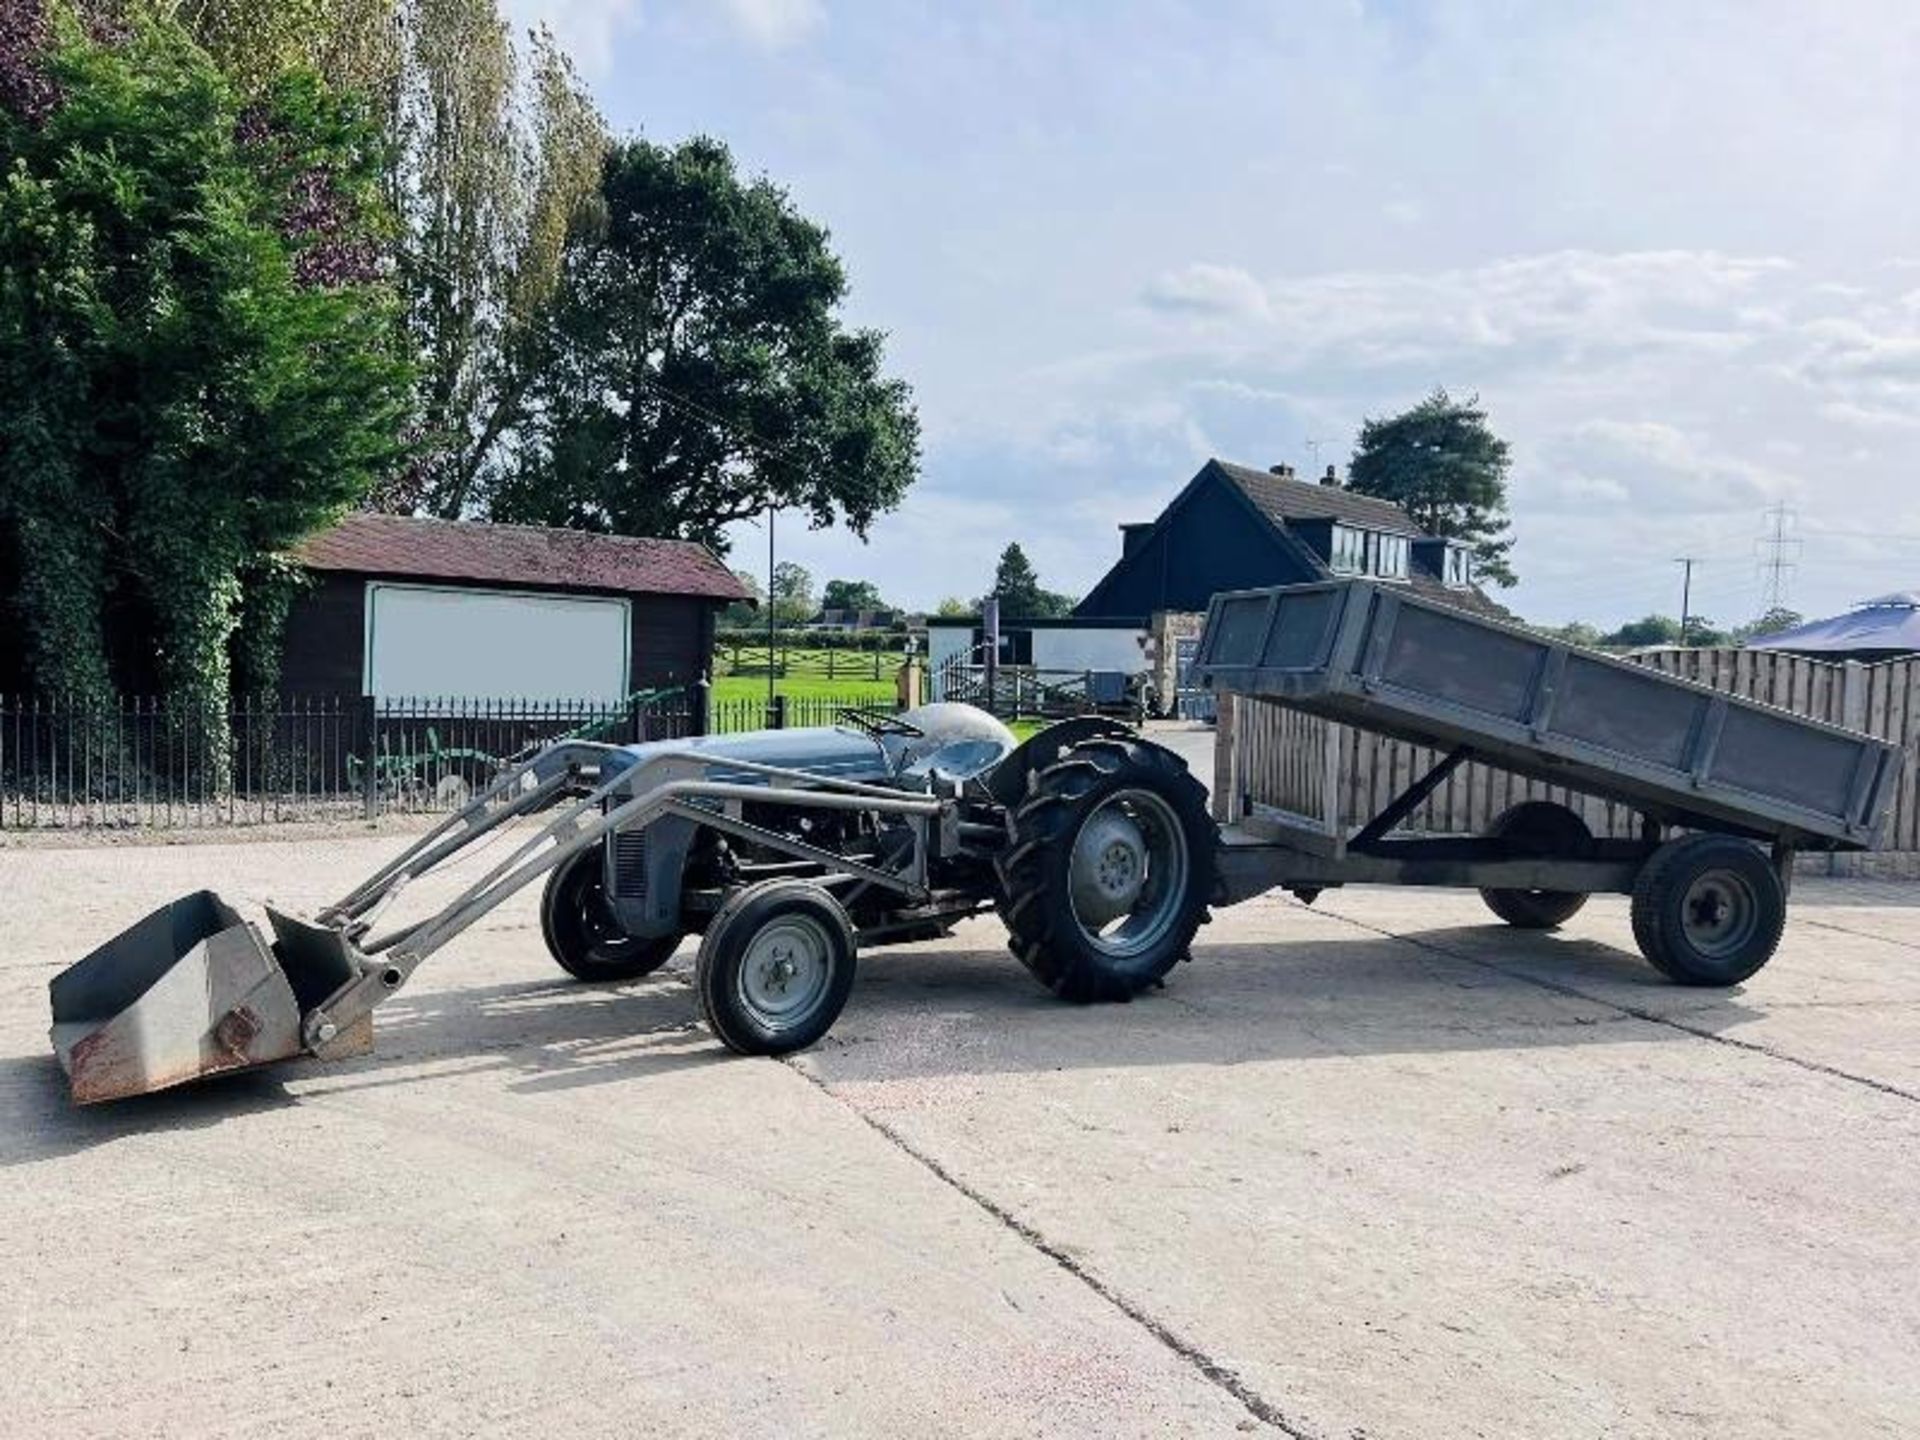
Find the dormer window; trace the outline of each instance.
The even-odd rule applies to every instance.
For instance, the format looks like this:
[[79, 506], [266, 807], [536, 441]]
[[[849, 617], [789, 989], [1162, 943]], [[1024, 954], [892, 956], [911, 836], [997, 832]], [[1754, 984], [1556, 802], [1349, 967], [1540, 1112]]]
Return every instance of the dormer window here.
[[1465, 545], [1448, 545], [1445, 552], [1445, 564], [1444, 583], [1451, 588], [1468, 588], [1473, 584], [1472, 575], [1471, 550]]
[[1409, 573], [1410, 543], [1406, 537], [1335, 524], [1332, 529], [1328, 566], [1337, 574], [1368, 575], [1385, 579], [1406, 579]]
[[1336, 524], [1332, 530], [1329, 565], [1336, 574], [1364, 574], [1367, 567], [1367, 532]]
[[1405, 580], [1409, 573], [1410, 541], [1403, 536], [1372, 532], [1369, 536], [1369, 573], [1380, 578]]

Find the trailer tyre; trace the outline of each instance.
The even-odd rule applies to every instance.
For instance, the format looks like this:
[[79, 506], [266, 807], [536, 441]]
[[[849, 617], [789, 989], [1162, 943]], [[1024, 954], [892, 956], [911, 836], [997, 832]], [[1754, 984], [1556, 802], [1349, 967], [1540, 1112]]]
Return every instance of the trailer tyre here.
[[622, 931], [605, 894], [602, 850], [592, 845], [556, 868], [549, 876], [541, 899], [540, 916], [542, 934], [550, 954], [572, 977], [591, 983], [614, 983], [640, 978], [658, 969], [671, 957], [681, 938], [677, 933], [658, 937], [634, 937]]
[[1722, 987], [1738, 984], [1757, 972], [1772, 957], [1784, 930], [1786, 898], [1781, 878], [1765, 854], [1750, 842], [1724, 835], [1696, 834], [1671, 841], [1654, 852], [1636, 879], [1630, 912], [1636, 941], [1647, 960], [1672, 980], [1685, 985]]
[[[1550, 857], [1584, 852], [1593, 837], [1584, 820], [1571, 808], [1553, 801], [1531, 800], [1511, 806], [1494, 819], [1486, 834], [1507, 840], [1516, 853], [1531, 857]], [[1511, 927], [1530, 930], [1550, 930], [1567, 921], [1587, 903], [1587, 893], [1538, 889], [1480, 889], [1480, 895], [1490, 910]]]
[[848, 999], [855, 977], [856, 936], [846, 910], [824, 888], [805, 880], [781, 878], [741, 887], [725, 901], [707, 928], [698, 956], [696, 982], [702, 1010], [713, 1035], [729, 1048], [743, 1055], [778, 1055], [805, 1048], [820, 1039], [835, 1022]]
[[1052, 993], [1074, 1002], [1126, 1000], [1160, 980], [1184, 957], [1206, 915], [1215, 876], [1216, 829], [1207, 811], [1205, 792], [1177, 755], [1137, 739], [1108, 736], [1085, 739], [1035, 775], [1028, 795], [1012, 812], [1013, 841], [997, 862], [1000, 910], [1014, 954]]

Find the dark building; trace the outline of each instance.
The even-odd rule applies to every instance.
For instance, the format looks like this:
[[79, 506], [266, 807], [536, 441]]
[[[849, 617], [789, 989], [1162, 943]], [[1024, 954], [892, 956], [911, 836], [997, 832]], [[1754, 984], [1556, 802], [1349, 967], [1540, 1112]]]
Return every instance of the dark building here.
[[286, 625], [281, 684], [288, 694], [498, 700], [618, 700], [640, 689], [690, 684], [709, 671], [716, 611], [750, 594], [712, 552], [692, 542], [599, 535], [534, 527], [357, 514], [306, 541], [296, 556], [315, 582], [294, 603]]
[[1122, 524], [1122, 557], [1077, 606], [1075, 615], [1087, 618], [1205, 611], [1211, 596], [1222, 591], [1358, 575], [1399, 582], [1439, 599], [1489, 615], [1506, 615], [1473, 585], [1470, 550], [1464, 544], [1426, 535], [1398, 505], [1341, 488], [1331, 466], [1321, 482], [1300, 480], [1288, 465], [1262, 471], [1212, 458], [1195, 475], [1155, 521]]

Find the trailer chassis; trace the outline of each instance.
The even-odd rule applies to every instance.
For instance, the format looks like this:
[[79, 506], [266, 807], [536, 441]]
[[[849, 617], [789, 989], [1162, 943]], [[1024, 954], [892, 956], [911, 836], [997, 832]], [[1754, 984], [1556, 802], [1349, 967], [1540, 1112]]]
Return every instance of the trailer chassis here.
[[[1638, 838], [1589, 838], [1564, 847], [1525, 845], [1494, 835], [1396, 836], [1396, 832], [1455, 770], [1473, 759], [1497, 766], [1498, 760], [1464, 745], [1455, 746], [1347, 837], [1329, 833], [1320, 823], [1282, 810], [1263, 808], [1223, 831], [1219, 860], [1219, 903], [1232, 904], [1280, 888], [1310, 903], [1325, 890], [1356, 883], [1508, 891], [1633, 894], [1644, 868], [1665, 842], [1665, 829], [1654, 815], [1644, 812]], [[1715, 832], [1745, 838], [1770, 838], [1770, 856], [1784, 895], [1790, 888], [1796, 847], [1788, 838], [1760, 837], [1732, 826]]]

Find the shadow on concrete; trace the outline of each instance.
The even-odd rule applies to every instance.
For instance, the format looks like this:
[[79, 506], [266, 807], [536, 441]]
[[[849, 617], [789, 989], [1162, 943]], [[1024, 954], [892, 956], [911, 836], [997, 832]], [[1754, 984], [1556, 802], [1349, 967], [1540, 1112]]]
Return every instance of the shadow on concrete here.
[[[1101, 1067], [1254, 1062], [1687, 1040], [1686, 1032], [1647, 1019], [1671, 1006], [1690, 1030], [1716, 1034], [1759, 1017], [1731, 992], [1684, 991], [1665, 982], [1638, 957], [1592, 940], [1515, 932], [1498, 925], [1444, 928], [1393, 937], [1360, 933], [1339, 940], [1275, 937], [1197, 947], [1195, 961], [1130, 1005], [1072, 1006], [1050, 997], [1002, 948], [905, 947], [866, 954], [852, 999], [834, 1030], [803, 1063], [829, 1080], [866, 1080]], [[618, 1082], [734, 1060], [706, 1031], [684, 968], [606, 988], [545, 980], [410, 992], [376, 1013], [376, 1053], [336, 1064], [295, 1062], [101, 1106], [74, 1107], [52, 1054], [0, 1058], [0, 1165], [32, 1162], [147, 1132], [207, 1127], [300, 1102], [286, 1083], [318, 1080], [325, 1094], [445, 1081], [453, 1074], [511, 1071], [507, 1088], [528, 1094]]]
[[[1667, 983], [1638, 956], [1589, 940], [1517, 935], [1503, 927], [1472, 926], [1405, 935], [1200, 945], [1191, 964], [1177, 968], [1166, 985], [1124, 1006], [1074, 1007], [1052, 1000], [1004, 953], [985, 950], [898, 952], [869, 961], [842, 1020], [805, 1063], [830, 1081], [1163, 1065], [1210, 1065], [1692, 1040], [1687, 1031], [1714, 1035], [1760, 1018], [1732, 992], [1687, 991]], [[1655, 1023], [1669, 1005], [1687, 1029]]]
[[143, 1133], [207, 1128], [301, 1102], [293, 1083], [322, 1080], [326, 1093], [445, 1081], [448, 1071], [512, 1070], [511, 1090], [535, 1092], [617, 1081], [723, 1061], [729, 1054], [705, 1033], [690, 986], [668, 974], [615, 988], [540, 981], [408, 993], [375, 1013], [375, 1053], [339, 1062], [300, 1060], [216, 1076], [159, 1093], [85, 1107], [72, 1104], [65, 1077], [52, 1053], [0, 1057], [0, 1168], [67, 1155]]
[[149, 1132], [205, 1129], [298, 1103], [283, 1084], [290, 1072], [284, 1067], [226, 1074], [167, 1091], [93, 1106], [75, 1106], [70, 1097], [65, 1076], [51, 1050], [44, 1054], [0, 1057], [0, 1168], [58, 1158]]
[[328, 1093], [434, 1081], [440, 1061], [477, 1060], [481, 1064], [456, 1066], [462, 1072], [505, 1070], [517, 1074], [509, 1089], [534, 1093], [626, 1080], [720, 1062], [731, 1055], [706, 1033], [692, 988], [679, 973], [670, 971], [623, 985], [601, 986], [546, 980], [408, 993], [375, 1013], [375, 1053], [325, 1067]]

